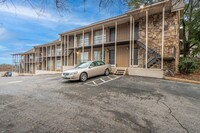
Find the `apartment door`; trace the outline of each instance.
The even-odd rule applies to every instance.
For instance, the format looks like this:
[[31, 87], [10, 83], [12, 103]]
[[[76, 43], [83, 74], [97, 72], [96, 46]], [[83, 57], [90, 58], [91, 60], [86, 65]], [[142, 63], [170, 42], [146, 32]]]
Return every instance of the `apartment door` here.
[[129, 52], [130, 54], [129, 49], [129, 45], [125, 45], [121, 46], [117, 46], [117, 56], [116, 54], [117, 58], [117, 62], [116, 63], [117, 67], [128, 67], [129, 65]]
[[114, 42], [115, 40], [115, 28], [110, 28], [110, 42]]
[[109, 64], [113, 65], [114, 63], [115, 65], [115, 50], [113, 49], [114, 50], [109, 50]]

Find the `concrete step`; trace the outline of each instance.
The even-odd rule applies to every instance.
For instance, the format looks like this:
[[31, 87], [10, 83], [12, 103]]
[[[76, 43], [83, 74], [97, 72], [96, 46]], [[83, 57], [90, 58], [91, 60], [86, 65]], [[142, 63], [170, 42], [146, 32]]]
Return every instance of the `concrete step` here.
[[127, 68], [116, 68], [116, 70], [114, 74], [117, 75], [125, 75], [127, 70]]

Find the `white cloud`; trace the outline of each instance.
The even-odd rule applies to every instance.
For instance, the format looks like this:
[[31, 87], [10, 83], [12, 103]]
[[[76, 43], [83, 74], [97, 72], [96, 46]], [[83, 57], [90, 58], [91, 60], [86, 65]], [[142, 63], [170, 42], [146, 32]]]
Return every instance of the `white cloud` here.
[[38, 9], [29, 8], [24, 6], [19, 5], [15, 5], [17, 6], [15, 7], [10, 4], [7, 4], [7, 6], [1, 6], [0, 8], [0, 12], [2, 12], [14, 14], [17, 16], [32, 18], [37, 19], [47, 19], [53, 21], [51, 14], [47, 13], [40, 13]]
[[[0, 12], [8, 13], [16, 15], [16, 17], [20, 17], [26, 19], [34, 19], [38, 20], [38, 22], [42, 25], [46, 25], [46, 23], [48, 28], [48, 25], [52, 26], [54, 25], [48, 23], [51, 22], [56, 23], [54, 22], [61, 23], [65, 23], [69, 25], [78, 25], [82, 26], [90, 24], [91, 22], [87, 21], [89, 20], [84, 21], [80, 19], [77, 15], [73, 14], [70, 14], [64, 17], [57, 17], [57, 15], [51, 13], [46, 11], [41, 13], [39, 9], [26, 6], [16, 5], [16, 7], [15, 7], [10, 4], [7, 5], [9, 6], [1, 6], [0, 8]], [[42, 21], [43, 23], [40, 22]]]
[[0, 51], [6, 51], [10, 50], [10, 49], [4, 46], [0, 45]]
[[[5, 40], [9, 38], [9, 33], [5, 28], [1, 27], [0, 27], [0, 41], [1, 41]], [[10, 34], [10, 36], [11, 36], [11, 35]]]
[[27, 47], [32, 47], [40, 44], [36, 43], [28, 44], [30, 43], [24, 45]]

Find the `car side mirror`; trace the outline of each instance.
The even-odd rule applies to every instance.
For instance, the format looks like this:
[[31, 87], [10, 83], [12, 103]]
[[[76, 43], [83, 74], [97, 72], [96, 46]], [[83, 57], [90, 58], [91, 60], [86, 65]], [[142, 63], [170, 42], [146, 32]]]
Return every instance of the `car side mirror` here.
[[89, 66], [89, 68], [93, 68], [93, 66]]

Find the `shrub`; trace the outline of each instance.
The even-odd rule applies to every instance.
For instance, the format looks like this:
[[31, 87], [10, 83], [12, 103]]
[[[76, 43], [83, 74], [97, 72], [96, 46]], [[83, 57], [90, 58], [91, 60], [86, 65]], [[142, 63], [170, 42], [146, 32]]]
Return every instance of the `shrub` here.
[[179, 69], [180, 73], [187, 74], [189, 74], [195, 72], [198, 68], [198, 64], [197, 60], [196, 60], [193, 58], [181, 58], [180, 61], [179, 65]]

